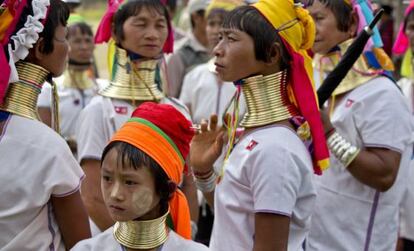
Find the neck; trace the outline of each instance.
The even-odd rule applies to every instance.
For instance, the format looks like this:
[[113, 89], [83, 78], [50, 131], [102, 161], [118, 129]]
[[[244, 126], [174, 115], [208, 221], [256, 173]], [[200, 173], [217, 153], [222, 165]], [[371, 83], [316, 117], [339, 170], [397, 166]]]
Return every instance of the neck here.
[[137, 250], [151, 250], [156, 248], [160, 246], [167, 240], [168, 236], [168, 228], [166, 224], [166, 219], [169, 214], [168, 210], [164, 215], [155, 219], [149, 220], [137, 220], [125, 222], [116, 222], [114, 226], [114, 238], [122, 245], [130, 249]]
[[92, 80], [88, 75], [88, 73], [87, 68], [72, 67], [68, 67], [68, 69], [66, 70], [64, 75], [63, 86], [71, 88], [75, 88], [80, 90], [84, 90], [92, 88], [94, 86], [94, 82]]
[[198, 42], [206, 48], [208, 48], [208, 40], [206, 34], [205, 36], [205, 31], [196, 29], [193, 32], [194, 36]]
[[242, 80], [242, 90], [245, 97], [247, 107], [247, 111], [240, 125], [246, 128], [251, 128], [263, 126], [275, 123], [281, 123], [290, 118], [299, 114], [296, 107], [290, 102], [287, 92], [287, 70], [264, 76], [255, 76]]
[[9, 85], [7, 93], [4, 102], [4, 104], [0, 106], [1, 110], [7, 111], [17, 115], [36, 120], [40, 120], [37, 111], [37, 101], [38, 97], [41, 92], [41, 88], [49, 75], [49, 72], [43, 68], [34, 64], [22, 61], [19, 61], [16, 65], [17, 70], [19, 78], [19, 82], [12, 83]]
[[112, 98], [128, 100], [134, 103], [137, 101], [153, 101], [157, 102], [163, 98], [164, 96], [158, 88], [155, 79], [156, 71], [158, 60], [154, 59], [133, 61], [127, 56], [127, 52], [125, 50], [118, 47], [116, 50], [116, 62], [113, 67], [113, 79], [107, 87], [100, 92], [101, 95]]

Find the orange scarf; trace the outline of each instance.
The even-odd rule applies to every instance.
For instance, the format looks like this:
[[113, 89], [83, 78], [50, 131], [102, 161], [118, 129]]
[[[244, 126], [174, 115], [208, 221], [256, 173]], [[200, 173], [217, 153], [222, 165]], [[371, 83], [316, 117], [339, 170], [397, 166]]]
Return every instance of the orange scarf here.
[[[118, 141], [129, 143], [144, 152], [158, 163], [162, 168], [170, 179], [178, 185], [181, 183], [185, 162], [178, 148], [168, 135], [164, 133], [161, 129], [149, 121], [141, 118], [132, 118], [112, 137], [111, 142]], [[169, 202], [170, 209], [170, 213], [174, 226], [174, 231], [186, 239], [191, 239], [191, 234], [190, 213], [187, 200], [184, 194], [177, 188]]]

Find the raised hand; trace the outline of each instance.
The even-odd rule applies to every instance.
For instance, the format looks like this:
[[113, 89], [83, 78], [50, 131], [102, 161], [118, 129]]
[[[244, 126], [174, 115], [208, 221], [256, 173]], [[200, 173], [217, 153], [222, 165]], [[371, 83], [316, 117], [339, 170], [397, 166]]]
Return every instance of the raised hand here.
[[223, 147], [224, 141], [225, 130], [221, 127], [217, 127], [218, 119], [217, 115], [212, 115], [209, 122], [207, 121], [202, 121], [199, 129], [193, 139], [191, 143], [190, 150], [190, 164], [195, 172], [200, 172], [202, 173], [210, 171], [213, 167], [214, 163], [220, 155]]

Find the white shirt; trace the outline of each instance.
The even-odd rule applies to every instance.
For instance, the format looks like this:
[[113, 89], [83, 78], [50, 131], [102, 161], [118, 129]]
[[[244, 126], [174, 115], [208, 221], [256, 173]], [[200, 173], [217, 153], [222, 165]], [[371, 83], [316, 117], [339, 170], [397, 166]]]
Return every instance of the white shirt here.
[[302, 244], [308, 232], [316, 195], [313, 183], [313, 170], [311, 157], [304, 144], [299, 138], [294, 131], [289, 128], [281, 126], [270, 126], [258, 129], [243, 137], [233, 150], [227, 163], [223, 180], [217, 186], [215, 192], [215, 216], [210, 249], [216, 251], [226, 251], [230, 250], [245, 251], [253, 251], [255, 230], [255, 213], [269, 213], [288, 216], [290, 220], [288, 251], [295, 251], [302, 250]]
[[[104, 232], [90, 239], [84, 240], [76, 244], [71, 250], [74, 251], [118, 251], [122, 251], [126, 250], [121, 244], [116, 241], [113, 235], [113, 226]], [[205, 246], [199, 243], [189, 240], [183, 238], [174, 232], [175, 231], [170, 230], [168, 237], [166, 241], [157, 251], [208, 251], [209, 249]]]
[[[400, 220], [400, 237], [408, 239], [414, 241], [414, 184], [414, 162], [412, 158], [410, 165], [410, 169], [408, 177], [408, 185], [402, 201], [400, 212], [401, 213]], [[413, 83], [410, 79], [404, 78], [397, 82], [407, 100], [412, 113], [414, 110], [414, 89]]]
[[[99, 87], [107, 84], [102, 80], [97, 80], [98, 86], [95, 86], [89, 89], [83, 90], [82, 92], [76, 88], [72, 88], [63, 86], [63, 76], [55, 80], [58, 88], [59, 104], [60, 128], [61, 135], [65, 138], [75, 138], [76, 127], [79, 115], [82, 110], [90, 101], [97, 93]], [[51, 108], [52, 94], [51, 86], [47, 82], [44, 86], [40, 95], [39, 96], [37, 106], [45, 108]]]
[[[209, 119], [212, 114], [217, 114], [219, 119], [219, 124], [222, 124], [222, 117], [227, 107], [236, 91], [236, 88], [232, 82], [221, 82], [216, 75], [209, 69], [210, 65], [207, 63], [196, 67], [185, 76], [181, 93], [180, 100], [189, 108], [194, 122], [196, 123], [200, 123], [202, 119]], [[241, 118], [245, 111], [245, 102], [243, 96], [240, 97], [240, 116]]]
[[0, 185], [0, 250], [65, 250], [61, 235], [53, 213], [53, 209], [50, 201], [51, 197], [66, 197], [79, 190], [80, 182], [84, 175], [82, 170], [74, 158], [69, 148], [61, 137], [43, 123], [15, 115], [10, 115], [0, 136]]
[[310, 233], [307, 243], [307, 251], [318, 250], [352, 251], [361, 250], [389, 251], [395, 249], [398, 231], [398, 211], [401, 198], [406, 187], [406, 179], [408, 172], [408, 166], [412, 151], [412, 133], [414, 129], [412, 118], [407, 105], [399, 89], [387, 77], [378, 77], [350, 91], [337, 106], [331, 120], [338, 133], [352, 144], [360, 148], [369, 147], [378, 147], [394, 150], [402, 154], [397, 178], [393, 186], [387, 191], [382, 193], [360, 182], [331, 154], [331, 165], [318, 180], [318, 195]]
[[[109, 98], [100, 96], [95, 96], [88, 106], [82, 111], [79, 120], [77, 129], [78, 151], [78, 157], [79, 161], [86, 159], [91, 159], [100, 160], [104, 149], [115, 132], [130, 118], [132, 113], [136, 108], [129, 103], [123, 100]], [[170, 98], [163, 98], [160, 103], [173, 105], [176, 108], [190, 120], [188, 113], [185, 106], [181, 104], [178, 100]]]

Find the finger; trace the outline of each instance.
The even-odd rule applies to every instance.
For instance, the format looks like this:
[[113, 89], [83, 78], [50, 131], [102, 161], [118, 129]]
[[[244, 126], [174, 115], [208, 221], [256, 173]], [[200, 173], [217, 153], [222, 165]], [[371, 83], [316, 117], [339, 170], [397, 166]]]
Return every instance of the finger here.
[[207, 132], [208, 130], [208, 121], [204, 119], [201, 121], [200, 127], [201, 131], [201, 133]]
[[215, 131], [217, 128], [218, 120], [218, 116], [214, 114], [210, 117], [210, 129], [211, 131]]

